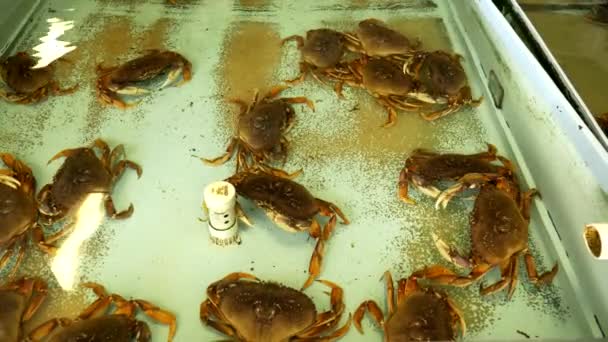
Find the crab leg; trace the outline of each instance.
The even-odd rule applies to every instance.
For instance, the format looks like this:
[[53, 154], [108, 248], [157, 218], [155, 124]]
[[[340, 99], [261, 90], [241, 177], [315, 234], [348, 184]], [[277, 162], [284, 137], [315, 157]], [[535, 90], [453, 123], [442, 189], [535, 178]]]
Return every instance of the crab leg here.
[[393, 315], [395, 307], [395, 303], [394, 288], [393, 281], [391, 273], [387, 270], [384, 274], [386, 288], [387, 294], [386, 293], [387, 301], [388, 315], [389, 317]]
[[79, 85], [77, 84], [71, 87], [62, 89], [55, 81], [52, 81], [47, 85], [54, 95], [65, 95], [73, 93], [79, 88]]
[[63, 157], [69, 157], [82, 150], [82, 148], [77, 148], [75, 149], [66, 149], [59, 152], [50, 159], [47, 163], [47, 165], [56, 160]]
[[31, 297], [28, 305], [24, 311], [22, 318], [22, 322], [30, 320], [33, 315], [39, 308], [45, 299], [47, 295], [47, 285], [43, 281], [36, 279], [22, 279], [19, 284], [19, 288], [25, 291], [26, 294]]
[[454, 197], [460, 192], [468, 188], [471, 188], [483, 183], [488, 182], [495, 179], [500, 177], [500, 175], [496, 174], [470, 173], [461, 177], [457, 182], [457, 183], [445, 190], [438, 196], [435, 204], [435, 208], [438, 209], [441, 207], [445, 209], [450, 200]]
[[334, 215], [334, 213], [338, 215], [342, 221], [342, 224], [348, 225], [350, 222], [347, 218], [343, 213], [339, 207], [332, 203], [318, 198], [315, 199], [320, 207], [320, 211], [321, 215], [325, 216], [330, 217]]
[[120, 212], [117, 212], [112, 198], [109, 194], [106, 198], [105, 201], [105, 207], [107, 215], [113, 219], [125, 219], [131, 217], [134, 211], [134, 207], [131, 203], [127, 209]]
[[511, 281], [510, 281], [508, 290], [507, 294], [507, 298], [510, 300], [511, 299], [516, 287], [517, 282], [519, 277], [519, 261], [520, 253], [517, 253], [511, 257], [512, 261], [512, 265], [510, 277]]
[[28, 335], [28, 341], [41, 341], [55, 330], [58, 326], [65, 327], [70, 325], [74, 322], [67, 318], [53, 318], [43, 323], [31, 331]]
[[309, 277], [303, 286], [302, 290], [310, 286], [319, 274], [324, 254], [325, 243], [329, 238], [336, 224], [336, 216], [332, 215], [330, 219], [325, 226], [323, 230], [322, 235], [317, 241], [316, 245], [309, 264]]
[[[106, 142], [99, 138], [94, 141], [94, 142], [92, 146], [95, 147], [99, 148], [102, 152], [102, 156], [101, 161], [105, 168], [109, 168], [111, 164], [110, 153], [110, 149]], [[121, 146], [123, 145], [118, 145]]]
[[481, 264], [473, 268], [468, 276], [460, 276], [452, 271], [441, 265], [433, 265], [413, 273], [413, 276], [432, 280], [443, 285], [449, 285], [459, 287], [465, 287], [470, 285], [481, 278], [492, 269], [493, 265]]
[[147, 316], [153, 319], [158, 322], [169, 326], [169, 332], [168, 341], [171, 342], [175, 336], [176, 330], [176, 319], [175, 315], [154, 305], [147, 301], [143, 300], [135, 300], [132, 302], [136, 303], [139, 308], [144, 311]]
[[344, 310], [343, 295], [343, 289], [334, 283], [326, 280], [317, 280], [320, 282], [332, 288], [330, 295], [331, 309], [318, 315], [317, 315], [315, 323], [305, 330], [297, 335], [297, 337], [303, 339], [317, 336], [321, 332], [332, 328], [338, 324]]
[[307, 98], [305, 97], [294, 97], [290, 98], [281, 98], [281, 100], [283, 100], [288, 103], [292, 104], [296, 104], [305, 103], [314, 113], [315, 111], [315, 107], [313, 102]]
[[211, 319], [212, 315], [219, 318], [219, 314], [210, 300], [206, 300], [201, 304], [200, 311], [200, 318], [202, 322], [211, 327], [219, 332], [232, 337], [237, 337], [237, 333], [231, 326], [224, 322]]
[[525, 258], [526, 268], [529, 280], [536, 285], [542, 285], [549, 284], [557, 274], [559, 268], [557, 262], [551, 270], [546, 272], [539, 276], [537, 270], [535, 262], [533, 256], [528, 252], [526, 252], [524, 258]]
[[461, 331], [460, 336], [462, 339], [466, 334], [466, 329], [467, 331], [466, 325], [463, 314], [456, 304], [449, 298], [447, 298], [447, 301], [448, 305], [452, 311], [453, 315], [457, 317], [453, 318], [459, 322]]
[[[483, 296], [498, 292], [504, 289], [511, 284], [511, 277], [513, 273], [514, 259], [510, 258], [503, 262], [500, 266], [501, 272], [501, 279], [495, 283], [486, 287], [480, 286], [480, 294]], [[518, 257], [516, 255], [515, 259]]]
[[362, 303], [356, 310], [353, 317], [354, 324], [358, 331], [362, 334], [364, 333], [362, 328], [361, 323], [366, 311], [369, 312], [374, 321], [385, 331], [385, 337], [386, 335], [386, 329], [385, 325], [384, 316], [381, 310], [376, 302], [372, 300], [369, 300]]
[[408, 196], [409, 182], [409, 178], [408, 174], [407, 167], [404, 167], [401, 171], [399, 176], [398, 189], [398, 195], [399, 199], [408, 204], [414, 204], [416, 203], [413, 199]]
[[[33, 242], [37, 245], [37, 247], [45, 253], [51, 255], [55, 255], [58, 248], [50, 244], [52, 243], [45, 239], [44, 233], [40, 224], [36, 224], [32, 231], [32, 238]], [[61, 238], [64, 234], [60, 235], [54, 240]], [[54, 237], [60, 234], [57, 233], [52, 236]], [[66, 229], [62, 229], [61, 233], [62, 232]]]
[[127, 160], [121, 160], [117, 164], [112, 171], [114, 181], [115, 181], [121, 177], [127, 167], [132, 169], [136, 171], [138, 178], [140, 178], [142, 174], [142, 168], [137, 164], [131, 161]]
[[216, 166], [221, 165], [228, 161], [232, 156], [234, 152], [235, 146], [236, 146], [238, 141], [237, 138], [232, 138], [228, 146], [227, 146], [225, 154], [221, 156], [211, 159], [200, 158], [204, 163], [209, 165]]

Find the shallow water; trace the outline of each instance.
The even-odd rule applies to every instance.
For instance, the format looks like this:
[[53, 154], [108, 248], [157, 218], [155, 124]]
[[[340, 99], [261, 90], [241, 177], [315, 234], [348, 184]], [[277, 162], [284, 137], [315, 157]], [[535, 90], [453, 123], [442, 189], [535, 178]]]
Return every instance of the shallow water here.
[[[51, 98], [37, 105], [20, 106], [1, 103], [0, 150], [13, 152], [31, 166], [41, 186], [50, 182], [61, 161], [46, 165], [46, 161], [58, 151], [90, 144], [98, 136], [113, 146], [124, 144], [128, 158], [144, 167], [141, 179], [129, 170], [116, 186], [112, 196], [119, 211], [133, 202], [136, 213], [124, 222], [105, 219], [80, 250], [78, 280], [98, 282], [126, 297], [143, 298], [177, 314], [178, 327], [176, 341], [213, 340], [223, 337], [200, 323], [198, 312], [207, 285], [233, 271], [244, 271], [297, 288], [304, 282], [314, 243], [306, 234], [291, 234], [278, 229], [247, 201], [242, 201], [256, 227], [241, 229], [242, 245], [219, 248], [209, 242], [206, 223], [200, 223], [203, 188], [211, 182], [225, 178], [233, 172], [234, 160], [218, 168], [203, 165], [196, 156], [213, 157], [223, 152], [233, 130], [238, 108], [226, 102], [230, 98], [250, 100], [255, 87], [262, 92], [297, 74], [299, 54], [293, 43], [280, 48], [280, 38], [322, 26], [344, 30], [352, 29], [357, 21], [370, 17], [381, 18], [409, 36], [419, 38], [427, 49], [449, 49], [463, 55], [474, 95], [490, 98], [444, 4], [433, 6], [431, 1], [319, 1], [310, 6], [298, 1], [181, 1], [179, 6], [167, 6], [163, 1], [49, 0], [36, 12], [29, 32], [17, 43], [17, 50], [30, 50], [47, 31], [47, 19], [53, 17], [74, 21], [75, 27], [60, 38], [78, 47], [65, 57], [73, 63], [58, 63], [58, 77], [64, 85], [79, 83], [82, 89], [72, 95]], [[436, 212], [430, 200], [412, 190], [417, 206], [406, 206], [396, 199], [396, 183], [405, 158], [413, 149], [421, 147], [465, 153], [485, 150], [487, 141], [497, 145], [500, 153], [510, 155], [510, 149], [489, 116], [494, 114], [488, 100], [475, 110], [467, 109], [430, 124], [414, 114], [400, 113], [397, 125], [389, 129], [379, 127], [386, 119], [386, 111], [361, 90], [345, 89], [345, 99], [339, 101], [330, 87], [320, 85], [312, 79], [284, 92], [284, 96], [306, 96], [315, 102], [316, 112], [296, 104], [296, 123], [290, 134], [291, 148], [286, 170], [305, 169], [297, 180], [319, 197], [337, 204], [352, 222], [349, 226], [339, 225], [327, 246], [321, 277], [343, 285], [348, 313], [365, 300], [371, 298], [384, 305], [383, 271], [391, 270], [396, 280], [427, 264], [443, 262], [431, 243], [431, 231], [438, 234], [464, 251], [468, 248], [468, 214], [471, 202], [452, 205], [446, 211]], [[572, 338], [590, 335], [583, 321], [576, 319], [579, 308], [573, 298], [567, 296], [565, 279], [558, 275], [553, 286], [539, 290], [526, 283], [524, 274], [512, 301], [505, 303], [503, 294], [480, 299], [475, 285], [468, 289], [446, 289], [463, 310], [470, 339], [522, 339], [520, 331], [544, 338]], [[193, 63], [193, 80], [180, 88], [169, 88], [146, 98], [139, 106], [125, 111], [101, 105], [95, 98], [94, 69], [98, 63], [113, 65], [153, 48], [170, 49], [180, 52]], [[58, 315], [74, 316], [93, 300], [87, 293], [62, 291], [48, 266], [49, 259], [32, 251], [24, 261], [23, 274], [44, 276], [52, 288], [48, 301], [29, 326]], [[531, 245], [543, 271], [556, 261], [539, 238], [543, 228], [537, 214], [533, 214]], [[380, 339], [380, 332], [365, 320], [366, 335], [361, 336], [353, 327], [344, 341]], [[321, 311], [330, 305], [323, 286], [315, 285], [307, 290]], [[154, 341], [165, 341], [166, 328], [153, 324]], [[494, 273], [485, 283], [498, 278]]]

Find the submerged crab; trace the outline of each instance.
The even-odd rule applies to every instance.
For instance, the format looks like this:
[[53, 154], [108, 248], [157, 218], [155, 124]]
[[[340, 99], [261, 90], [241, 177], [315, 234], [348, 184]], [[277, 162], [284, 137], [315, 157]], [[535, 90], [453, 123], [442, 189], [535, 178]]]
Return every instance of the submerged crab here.
[[467, 78], [460, 61], [462, 57], [459, 55], [453, 55], [443, 51], [435, 51], [431, 52], [418, 52], [409, 60], [403, 65], [403, 72], [411, 75], [417, 81], [417, 91], [420, 95], [416, 96], [421, 99], [426, 98], [429, 103], [435, 103], [442, 108], [424, 114], [423, 117], [428, 120], [434, 120], [442, 117], [454, 112], [467, 105], [474, 106], [478, 106], [481, 102], [483, 98], [476, 100], [472, 98], [471, 90], [467, 83]]
[[283, 98], [273, 99], [288, 87], [278, 86], [273, 88], [262, 99], [258, 100], [258, 93], [256, 89], [252, 103], [248, 105], [243, 100], [231, 100], [240, 106], [241, 110], [238, 120], [237, 132], [228, 145], [225, 154], [213, 159], [200, 158], [204, 163], [215, 166], [223, 164], [231, 158], [236, 147], [237, 151], [237, 173], [242, 168], [246, 169], [250, 168], [249, 158], [253, 159], [253, 164], [265, 169], [266, 171], [282, 175], [286, 175], [283, 171], [265, 166], [267, 162], [278, 157], [285, 159], [287, 155], [288, 142], [284, 135], [290, 130], [294, 123], [295, 117], [295, 112], [291, 104], [298, 103], [304, 103], [314, 111], [314, 104], [308, 99], [304, 97]]
[[387, 59], [379, 58], [368, 58], [365, 57], [348, 62], [346, 67], [349, 71], [348, 73], [344, 72], [331, 75], [338, 81], [337, 90], [338, 94], [341, 94], [342, 82], [351, 86], [363, 88], [376, 98], [378, 102], [387, 108], [388, 115], [388, 120], [382, 127], [389, 127], [395, 124], [397, 116], [396, 109], [400, 109], [408, 111], [419, 111], [429, 105], [412, 95], [414, 90], [414, 83], [410, 75], [404, 74], [396, 62]]
[[350, 50], [370, 56], [381, 57], [390, 57], [399, 60], [406, 60], [414, 53], [420, 45], [419, 41], [413, 43], [406, 37], [402, 34], [390, 28], [383, 22], [377, 19], [367, 19], [360, 22], [355, 33], [346, 33], [345, 36], [348, 40], [347, 46]]
[[[136, 340], [142, 342], [151, 340], [151, 334], [148, 324], [135, 318], [137, 308], [143, 311], [150, 318], [163, 324], [169, 325], [169, 342], [173, 340], [176, 330], [176, 320], [173, 314], [162, 309], [149, 302], [140, 299], [132, 300], [126, 300], [118, 294], [108, 294], [102, 285], [94, 283], [85, 283], [84, 286], [93, 290], [99, 298], [87, 308], [74, 320], [66, 318], [53, 318], [37, 327], [29, 334], [29, 338], [34, 341], [62, 342], [67, 341], [103, 341], [128, 342]], [[109, 306], [114, 303], [116, 308], [111, 315], [107, 313]]]
[[158, 80], [160, 76], [166, 77], [164, 83], [157, 89], [161, 89], [176, 82], [181, 73], [183, 80], [176, 85], [181, 85], [191, 79], [191, 63], [178, 53], [171, 51], [151, 50], [147, 54], [129, 61], [119, 66], [106, 68], [102, 67], [101, 64], [97, 66], [98, 79], [97, 80], [97, 91], [100, 101], [123, 109], [136, 105], [127, 103], [120, 98], [118, 94], [135, 96], [149, 93], [150, 86], [146, 87], [145, 83], [153, 82]]
[[312, 300], [300, 291], [276, 283], [259, 281], [255, 276], [245, 273], [231, 273], [220, 280], [211, 284], [207, 289], [207, 298], [200, 306], [200, 319], [206, 324], [238, 341], [250, 342], [257, 341], [275, 342], [290, 341], [312, 340], [333, 341], [345, 335], [350, 327], [350, 317], [346, 324], [328, 335], [322, 336], [324, 332], [331, 332], [339, 323], [345, 308], [342, 301], [343, 291], [339, 286], [331, 282], [324, 280], [318, 280], [331, 288], [331, 309], [319, 314]]
[[[488, 144], [488, 151], [479, 153], [467, 155], [463, 154], [447, 153], [442, 154], [423, 149], [417, 149], [413, 151], [412, 155], [407, 158], [405, 166], [400, 173], [398, 187], [399, 198], [406, 203], [413, 204], [416, 202], [408, 196], [408, 189], [410, 183], [421, 192], [433, 198], [437, 198], [442, 192], [432, 184], [445, 180], [451, 180], [456, 181], [465, 175], [473, 173], [482, 174], [511, 175], [513, 171], [513, 167], [510, 161], [503, 157], [496, 154], [496, 148], [493, 144]], [[499, 159], [504, 166], [497, 165], [490, 163]]]
[[471, 231], [471, 248], [470, 258], [462, 257], [459, 253], [437, 237], [435, 237], [436, 244], [442, 256], [460, 266], [472, 269], [468, 276], [460, 276], [443, 266], [435, 265], [415, 273], [418, 276], [437, 280], [441, 284], [460, 286], [467, 286], [480, 279], [496, 266], [501, 269], [501, 279], [496, 283], [480, 289], [481, 294], [485, 295], [500, 291], [508, 287], [508, 298], [510, 299], [515, 289], [519, 270], [519, 256], [525, 255], [526, 268], [529, 280], [535, 284], [549, 284], [558, 272], [557, 262], [551, 271], [538, 275], [534, 260], [528, 249], [528, 228], [530, 219], [529, 210], [532, 197], [537, 193], [535, 189], [531, 189], [522, 194], [514, 183], [513, 179], [501, 176], [492, 176], [476, 174], [469, 174], [462, 177], [458, 184], [454, 185], [439, 196], [438, 201], [444, 203], [457, 192], [466, 188], [475, 187], [480, 187], [470, 219]]
[[45, 299], [47, 292], [47, 285], [41, 280], [29, 278], [22, 278], [22, 279], [6, 284], [0, 287], [0, 341], [15, 342], [22, 341], [23, 336], [22, 331], [22, 324], [31, 319]]
[[[272, 219], [280, 228], [290, 232], [298, 232], [307, 231], [317, 242], [309, 266], [309, 277], [302, 288], [308, 287], [319, 274], [326, 244], [336, 224], [336, 214], [340, 217], [344, 224], [350, 224], [348, 220], [337, 206], [332, 203], [316, 198], [303, 186], [289, 179], [269, 174], [264, 172], [258, 171], [254, 172], [240, 172], [226, 180], [235, 186], [237, 194], [254, 201], [256, 205], [263, 209], [268, 217]], [[331, 217], [323, 229], [315, 218], [318, 214]]]
[[295, 40], [302, 56], [302, 60], [299, 65], [300, 69], [300, 75], [294, 79], [285, 82], [293, 84], [303, 81], [307, 73], [310, 72], [314, 78], [323, 83], [320, 77], [325, 74], [337, 72], [336, 66], [341, 60], [345, 52], [345, 38], [342, 33], [329, 29], [315, 29], [306, 32], [306, 38], [298, 35], [290, 36], [282, 40], [282, 45], [291, 40]]
[[[117, 212], [110, 194], [114, 185], [127, 167], [137, 171], [138, 178], [143, 173], [140, 166], [130, 160], [118, 160], [124, 153], [124, 145], [119, 145], [111, 151], [106, 142], [98, 138], [91, 147], [85, 147], [63, 150], [50, 159], [49, 163], [61, 157], [66, 157], [65, 161], [53, 178], [53, 183], [45, 185], [38, 194], [39, 208], [40, 213], [46, 224], [51, 224], [68, 216], [92, 193], [105, 193], [105, 208], [108, 216], [115, 219], [124, 219], [130, 217], [134, 210], [132, 203], [127, 210]], [[66, 228], [56, 234], [53, 238], [48, 240], [55, 241], [70, 231]], [[96, 147], [102, 151], [101, 159], [96, 154], [92, 147]]]
[[13, 254], [18, 250], [17, 258], [9, 278], [16, 272], [24, 256], [27, 243], [28, 235], [31, 231], [34, 241], [40, 249], [50, 254], [55, 249], [44, 240], [44, 235], [38, 222], [38, 214], [35, 199], [35, 193], [36, 181], [30, 168], [10, 154], [6, 153], [0, 153], [0, 158], [10, 169], [0, 169], [0, 245], [5, 251], [0, 261], [0, 270], [2, 270]]
[[456, 339], [458, 329], [460, 329], [460, 336], [464, 337], [467, 329], [462, 315], [454, 303], [445, 295], [431, 288], [421, 288], [418, 284], [416, 277], [412, 276], [406, 279], [399, 280], [398, 285], [397, 299], [395, 303], [393, 281], [390, 272], [386, 271], [384, 276], [386, 281], [388, 316], [386, 320], [377, 303], [372, 300], [365, 301], [356, 310], [354, 316], [354, 323], [359, 332], [363, 334], [361, 322], [367, 310], [379, 326], [383, 329], [385, 342], [406, 341], [451, 341]]
[[53, 78], [54, 74], [54, 63], [45, 67], [36, 69], [31, 69], [36, 65], [36, 61], [29, 55], [25, 52], [18, 52], [18, 53], [0, 62], [0, 77], [12, 92], [6, 92], [0, 88], [0, 96], [11, 102], [22, 104], [37, 102], [45, 98], [50, 94], [57, 95], [62, 95], [72, 93], [78, 88], [78, 85], [68, 88], [62, 89]]

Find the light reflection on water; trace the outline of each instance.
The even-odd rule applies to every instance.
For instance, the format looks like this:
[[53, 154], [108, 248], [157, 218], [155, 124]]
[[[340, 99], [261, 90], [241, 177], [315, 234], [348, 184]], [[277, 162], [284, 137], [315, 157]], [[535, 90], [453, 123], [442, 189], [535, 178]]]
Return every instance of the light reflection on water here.
[[75, 219], [73, 231], [64, 241], [58, 250], [56, 255], [51, 262], [51, 269], [60, 286], [65, 290], [73, 290], [77, 278], [80, 259], [80, 250], [83, 242], [92, 237], [100, 225], [104, 215], [102, 204], [104, 198], [104, 194], [100, 193], [89, 194], [78, 210]]
[[76, 49], [76, 46], [70, 46], [71, 42], [61, 41], [57, 39], [66, 32], [74, 27], [74, 21], [64, 21], [58, 18], [51, 18], [46, 20], [50, 25], [48, 34], [44, 37], [40, 38], [41, 44], [38, 45], [33, 49], [38, 52], [33, 56], [40, 58], [38, 62], [32, 69], [42, 68], [66, 54]]

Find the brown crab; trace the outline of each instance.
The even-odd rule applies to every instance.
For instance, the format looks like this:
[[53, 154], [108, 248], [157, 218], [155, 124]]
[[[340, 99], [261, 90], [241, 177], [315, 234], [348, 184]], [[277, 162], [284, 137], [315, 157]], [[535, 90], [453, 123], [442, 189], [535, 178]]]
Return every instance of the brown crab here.
[[144, 83], [158, 80], [161, 76], [166, 78], [162, 85], [155, 89], [161, 89], [175, 83], [181, 74], [184, 80], [176, 84], [178, 86], [191, 80], [191, 63], [181, 55], [172, 51], [150, 50], [145, 55], [131, 60], [119, 66], [105, 68], [100, 65], [97, 66], [98, 79], [97, 80], [97, 91], [98, 97], [102, 103], [113, 105], [119, 108], [124, 109], [135, 105], [138, 103], [130, 104], [121, 99], [119, 95], [129, 95], [134, 96], [146, 94], [150, 92]]
[[471, 90], [467, 83], [467, 78], [464, 70], [460, 62], [463, 56], [455, 55], [439, 50], [430, 52], [418, 52], [410, 59], [403, 64], [403, 72], [409, 74], [416, 80], [417, 86], [417, 92], [416, 97], [421, 100], [433, 104], [437, 104], [440, 108], [422, 115], [427, 120], [435, 120], [454, 112], [466, 105], [476, 107], [482, 102], [483, 96], [476, 100], [472, 98]]
[[30, 168], [10, 154], [6, 153], [0, 153], [0, 158], [10, 169], [0, 169], [0, 245], [5, 251], [0, 261], [0, 271], [4, 268], [12, 255], [17, 252], [17, 257], [9, 277], [10, 278], [15, 274], [24, 256], [27, 245], [28, 233], [32, 232], [33, 240], [40, 249], [48, 253], [52, 253], [56, 249], [45, 241], [42, 229], [38, 223], [38, 214], [35, 199], [35, 193], [36, 181]]
[[4, 285], [0, 287], [0, 340], [7, 342], [15, 342], [22, 341], [23, 336], [22, 329], [22, 325], [26, 322], [31, 319], [45, 299], [47, 294], [47, 285], [42, 280], [31, 278], [23, 278], [18, 280]]
[[252, 275], [245, 273], [231, 273], [220, 280], [211, 284], [207, 289], [207, 298], [200, 306], [200, 317], [203, 323], [212, 327], [218, 331], [240, 341], [249, 342], [257, 341], [274, 342], [311, 340], [332, 341], [338, 339], [346, 334], [350, 327], [350, 317], [346, 324], [328, 335], [322, 336], [323, 332], [331, 332], [340, 321], [345, 308], [342, 300], [343, 290], [337, 285], [327, 280], [317, 280], [333, 289], [330, 294], [331, 310], [318, 314], [315, 306], [311, 299], [300, 291], [272, 282], [262, 282]]
[[471, 231], [471, 252], [469, 258], [462, 257], [457, 251], [435, 236], [435, 242], [442, 256], [459, 266], [471, 268], [470, 274], [466, 276], [461, 276], [442, 266], [438, 265], [431, 266], [415, 273], [416, 276], [437, 280], [441, 284], [460, 286], [467, 286], [480, 279], [496, 266], [501, 269], [501, 280], [489, 286], [480, 288], [481, 295], [487, 295], [508, 288], [508, 299], [512, 297], [518, 277], [519, 267], [519, 256], [524, 255], [528, 277], [531, 282], [538, 285], [550, 283], [557, 273], [558, 267], [557, 262], [552, 270], [538, 276], [534, 260], [528, 249], [528, 228], [530, 219], [529, 210], [532, 197], [537, 193], [536, 189], [531, 189], [522, 194], [513, 179], [509, 177], [493, 175], [468, 174], [462, 177], [457, 184], [446, 190], [438, 198], [438, 202], [446, 202], [457, 192], [467, 188], [480, 187], [470, 219]]
[[54, 69], [55, 65], [53, 63], [43, 68], [31, 69], [36, 65], [36, 61], [26, 52], [18, 52], [18, 53], [0, 62], [0, 78], [12, 92], [6, 92], [0, 88], [0, 96], [11, 102], [21, 104], [25, 104], [37, 102], [45, 98], [50, 94], [57, 95], [63, 95], [72, 93], [78, 88], [78, 84], [69, 88], [62, 89], [54, 79]]
[[[114, 219], [126, 219], [132, 215], [134, 208], [132, 203], [127, 210], [117, 212], [110, 194], [114, 185], [127, 167], [137, 171], [138, 178], [142, 173], [141, 167], [132, 161], [119, 159], [124, 153], [124, 145], [118, 145], [111, 151], [106, 142], [98, 138], [91, 147], [85, 147], [63, 150], [50, 159], [49, 163], [64, 156], [66, 159], [53, 178], [53, 183], [45, 185], [38, 193], [39, 211], [45, 224], [52, 224], [72, 214], [72, 210], [76, 210], [91, 193], [105, 193], [105, 207], [107, 215]], [[69, 233], [70, 225], [46, 241], [54, 241]], [[94, 146], [102, 151], [101, 159], [96, 155]]]
[[[231, 158], [236, 147], [237, 151], [237, 172], [256, 165], [263, 168], [267, 171], [281, 175], [288, 175], [283, 171], [266, 166], [267, 162], [280, 157], [285, 160], [289, 143], [284, 135], [290, 130], [295, 121], [295, 112], [291, 104], [298, 103], [304, 103], [314, 112], [314, 104], [308, 99], [304, 97], [281, 98], [275, 99], [279, 94], [287, 88], [283, 86], [275, 86], [262, 99], [258, 100], [258, 91], [256, 90], [252, 101], [249, 105], [243, 101], [235, 99], [231, 101], [239, 105], [241, 110], [239, 116], [237, 126], [237, 132], [229, 143], [225, 154], [213, 159], [200, 158], [204, 163], [215, 166], [223, 164]], [[253, 159], [253, 163], [250, 165], [249, 159]], [[293, 176], [300, 172], [296, 172]]]
[[310, 72], [315, 79], [321, 83], [324, 83], [320, 77], [329, 73], [339, 72], [335, 67], [341, 60], [346, 50], [345, 45], [345, 38], [343, 34], [334, 30], [322, 28], [324, 29], [317, 29], [306, 31], [306, 38], [298, 35], [293, 35], [283, 39], [282, 44], [292, 40], [296, 40], [298, 48], [301, 52], [302, 60], [299, 64], [300, 74], [297, 78], [285, 81], [293, 85], [304, 80], [307, 73]]
[[407, 60], [412, 54], [416, 52], [420, 45], [420, 41], [412, 42], [402, 34], [390, 28], [381, 20], [371, 18], [359, 22], [356, 32], [344, 34], [348, 41], [347, 46], [350, 50], [364, 54], [368, 56], [381, 57], [387, 57], [399, 60]]
[[[304, 186], [289, 179], [263, 172], [255, 169], [254, 172], [240, 172], [225, 180], [235, 186], [237, 194], [254, 201], [256, 205], [263, 209], [268, 217], [272, 219], [279, 227], [289, 232], [298, 232], [307, 231], [317, 242], [309, 264], [309, 277], [305, 283], [303, 289], [311, 285], [315, 278], [319, 275], [325, 246], [336, 224], [336, 214], [340, 217], [344, 225], [350, 223], [339, 208], [332, 203], [314, 197]], [[319, 214], [330, 218], [322, 230], [315, 216]]]
[[[401, 170], [399, 178], [398, 189], [399, 198], [406, 203], [414, 205], [415, 201], [407, 195], [410, 182], [417, 189], [424, 194], [436, 199], [442, 192], [433, 184], [437, 182], [447, 180], [457, 181], [464, 176], [471, 173], [482, 174], [511, 175], [513, 171], [513, 167], [511, 162], [505, 158], [496, 154], [497, 151], [494, 145], [488, 143], [488, 151], [474, 154], [439, 153], [424, 149], [416, 149], [407, 159], [405, 163], [405, 167]], [[496, 159], [502, 162], [503, 166], [492, 164]]]
[[336, 88], [339, 95], [341, 95], [342, 84], [345, 83], [351, 86], [363, 88], [367, 90], [381, 104], [387, 109], [388, 115], [387, 121], [382, 127], [390, 127], [396, 123], [397, 114], [396, 109], [400, 109], [408, 111], [419, 111], [429, 105], [413, 96], [414, 82], [411, 76], [404, 74], [399, 65], [394, 61], [383, 58], [371, 58], [363, 57], [341, 65], [349, 71], [347, 72], [334, 73], [330, 76], [338, 81]]
[[[141, 299], [127, 300], [117, 294], [108, 294], [103, 286], [95, 283], [85, 283], [84, 286], [93, 290], [99, 298], [89, 306], [74, 320], [67, 318], [53, 318], [34, 329], [29, 335], [30, 340], [35, 341], [61, 342], [68, 341], [100, 341], [129, 342], [135, 340], [142, 342], [148, 341], [152, 338], [148, 324], [135, 318], [137, 308], [143, 311], [150, 318], [156, 321], [169, 326], [168, 342], [172, 341], [176, 331], [176, 320], [173, 314], [160, 308], [149, 302]], [[106, 313], [111, 304], [117, 307], [111, 314]]]
[[406, 279], [401, 279], [398, 283], [397, 299], [395, 303], [393, 281], [390, 272], [386, 271], [384, 275], [386, 283], [388, 313], [386, 321], [382, 311], [374, 300], [366, 300], [356, 310], [354, 316], [354, 323], [359, 332], [363, 334], [361, 323], [366, 311], [370, 313], [372, 317], [384, 332], [384, 341], [388, 342], [405, 341], [452, 341], [459, 335], [456, 331], [460, 330], [460, 336], [464, 337], [466, 330], [466, 325], [460, 311], [450, 298], [446, 295], [431, 288], [423, 288], [419, 286], [416, 277], [412, 276]]

